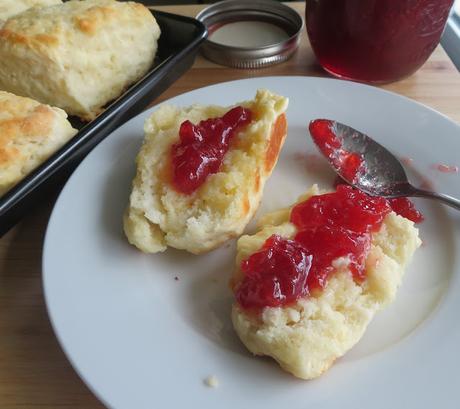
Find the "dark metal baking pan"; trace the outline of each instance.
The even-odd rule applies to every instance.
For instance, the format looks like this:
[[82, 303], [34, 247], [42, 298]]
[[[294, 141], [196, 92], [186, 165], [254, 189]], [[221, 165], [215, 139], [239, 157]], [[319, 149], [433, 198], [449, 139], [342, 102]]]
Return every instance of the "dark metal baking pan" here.
[[83, 123], [75, 118], [69, 118], [73, 126], [79, 130], [75, 137], [54, 154], [46, 161], [0, 198], [0, 236], [10, 229], [23, 216], [27, 210], [37, 206], [44, 196], [57, 189], [89, 151], [93, 148], [117, 127], [143, 110], [153, 99], [157, 97], [190, 68], [194, 61], [200, 45], [207, 36], [207, 31], [204, 25], [196, 19], [153, 10], [152, 11], [161, 29], [161, 36], [159, 40], [157, 55], [153, 66], [146, 76], [133, 85], [116, 100], [109, 104], [103, 113], [94, 120], [88, 123]]

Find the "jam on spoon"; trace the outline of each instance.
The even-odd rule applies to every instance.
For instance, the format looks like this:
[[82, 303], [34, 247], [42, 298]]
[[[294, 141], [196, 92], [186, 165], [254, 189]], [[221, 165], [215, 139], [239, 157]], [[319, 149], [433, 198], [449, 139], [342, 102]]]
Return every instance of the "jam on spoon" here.
[[366, 172], [365, 162], [363, 156], [359, 153], [355, 152], [351, 152], [344, 148], [343, 142], [336, 134], [330, 124], [327, 120], [316, 120], [311, 122], [309, 127], [310, 133], [315, 143], [327, 159], [333, 164], [334, 168], [338, 168], [343, 176], [344, 179], [352, 183], [356, 183], [360, 175], [361, 174]]

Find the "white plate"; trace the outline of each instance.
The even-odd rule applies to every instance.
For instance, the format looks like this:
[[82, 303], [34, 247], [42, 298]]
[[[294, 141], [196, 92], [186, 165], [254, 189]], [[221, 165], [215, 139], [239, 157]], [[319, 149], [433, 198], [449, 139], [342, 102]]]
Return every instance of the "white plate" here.
[[[270, 359], [251, 357], [233, 332], [229, 315], [232, 297], [227, 285], [234, 261], [234, 241], [204, 256], [193, 256], [181, 251], [169, 250], [163, 254], [145, 255], [128, 244], [122, 233], [122, 214], [127, 202], [134, 170], [134, 159], [143, 138], [143, 123], [149, 111], [123, 125], [94, 150], [75, 172], [62, 192], [51, 217], [45, 241], [43, 263], [45, 296], [51, 320], [60, 342], [78, 373], [99, 398], [109, 406], [117, 409], [172, 408], [326, 408], [359, 408], [459, 408], [456, 397], [460, 383], [460, 272], [459, 261], [460, 215], [429, 201], [416, 201], [427, 218], [420, 228], [426, 245], [419, 250], [408, 270], [395, 303], [377, 316], [359, 344], [319, 379], [309, 382], [298, 380], [283, 371]], [[226, 105], [253, 97], [257, 88], [265, 87], [291, 98], [288, 112], [289, 134], [278, 164], [265, 189], [259, 214], [289, 204], [314, 181], [328, 187], [334, 178], [324, 161], [318, 159], [307, 132], [307, 122], [316, 117], [334, 118], [369, 134], [399, 155], [414, 158], [413, 166], [432, 181], [438, 190], [460, 197], [459, 175], [441, 173], [431, 168], [436, 163], [460, 164], [460, 128], [440, 114], [402, 97], [370, 87], [349, 82], [305, 77], [267, 77], [224, 83], [201, 89], [174, 98], [170, 102], [181, 105], [196, 103]], [[221, 385], [215, 390], [205, 386], [203, 380], [210, 375], [216, 375]]]

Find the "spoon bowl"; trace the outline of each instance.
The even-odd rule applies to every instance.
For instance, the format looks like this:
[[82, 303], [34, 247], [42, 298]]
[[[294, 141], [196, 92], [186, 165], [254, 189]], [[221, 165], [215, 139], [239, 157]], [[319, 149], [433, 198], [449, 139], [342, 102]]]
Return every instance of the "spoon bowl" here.
[[328, 119], [317, 119], [310, 122], [309, 130], [313, 140], [321, 152], [327, 159], [337, 174], [348, 183], [370, 195], [388, 198], [407, 197], [415, 196], [436, 199], [450, 206], [460, 210], [460, 201], [444, 194], [416, 188], [409, 182], [407, 175], [403, 166], [394, 154], [367, 135], [351, 127], [336, 121]]

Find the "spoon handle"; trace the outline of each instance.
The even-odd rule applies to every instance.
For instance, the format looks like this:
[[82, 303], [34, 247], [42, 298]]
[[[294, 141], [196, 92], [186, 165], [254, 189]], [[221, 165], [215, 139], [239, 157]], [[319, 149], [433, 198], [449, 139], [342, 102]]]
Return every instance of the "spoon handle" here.
[[460, 210], [460, 200], [457, 199], [445, 194], [430, 191], [419, 189], [414, 189], [413, 194], [412, 192], [411, 196], [428, 198], [438, 200], [449, 206], [458, 210]]

